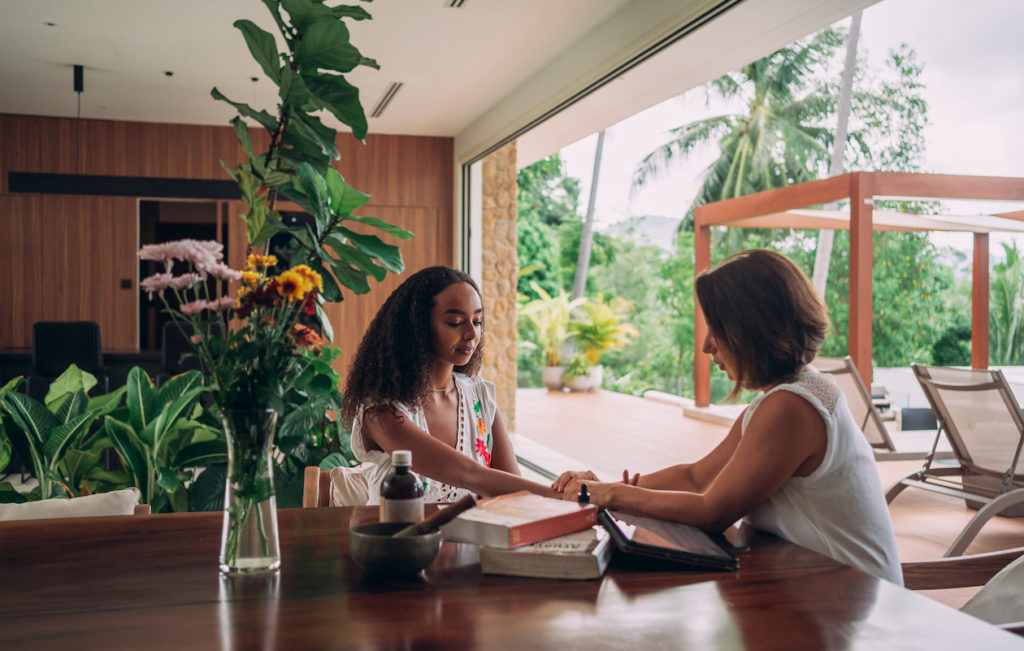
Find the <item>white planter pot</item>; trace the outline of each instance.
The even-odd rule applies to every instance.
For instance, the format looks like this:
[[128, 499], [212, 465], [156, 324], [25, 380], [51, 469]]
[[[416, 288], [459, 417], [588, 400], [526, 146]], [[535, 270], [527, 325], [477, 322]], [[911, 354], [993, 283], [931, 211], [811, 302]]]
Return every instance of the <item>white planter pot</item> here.
[[603, 366], [597, 365], [592, 367], [589, 378], [590, 380], [590, 390], [597, 390], [601, 388], [603, 379]]
[[585, 392], [592, 388], [592, 380], [590, 374], [576, 377], [566, 380], [566, 385], [572, 392]]
[[542, 381], [546, 388], [553, 391], [561, 391], [564, 385], [563, 379], [564, 366], [546, 366], [542, 368]]

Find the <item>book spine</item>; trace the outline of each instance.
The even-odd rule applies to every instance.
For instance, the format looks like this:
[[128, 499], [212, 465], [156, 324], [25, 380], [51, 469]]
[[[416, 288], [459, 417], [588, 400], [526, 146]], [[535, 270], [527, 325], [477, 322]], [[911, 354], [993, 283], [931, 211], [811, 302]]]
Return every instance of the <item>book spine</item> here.
[[595, 525], [597, 521], [597, 508], [586, 508], [573, 513], [535, 522], [510, 527], [508, 533], [508, 541], [509, 549], [582, 530]]

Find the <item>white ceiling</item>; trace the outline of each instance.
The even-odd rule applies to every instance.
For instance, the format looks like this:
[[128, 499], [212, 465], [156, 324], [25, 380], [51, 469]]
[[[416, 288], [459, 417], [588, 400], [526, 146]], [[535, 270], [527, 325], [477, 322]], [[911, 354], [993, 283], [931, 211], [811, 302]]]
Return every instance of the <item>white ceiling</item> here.
[[[707, 0], [465, 0], [461, 8], [446, 8], [444, 0], [381, 0], [365, 5], [375, 19], [350, 25], [354, 45], [381, 64], [380, 72], [364, 67], [351, 74], [368, 114], [392, 80], [405, 84], [380, 118], [369, 119], [370, 132], [455, 137], [457, 160], [465, 160], [564, 100], [563, 96], [629, 58]], [[276, 33], [264, 4], [255, 0], [0, 0], [0, 113], [75, 117], [78, 108], [72, 82], [74, 64], [85, 65], [82, 118], [225, 125], [234, 112], [208, 95], [214, 85], [230, 98], [264, 108], [273, 107], [276, 95], [231, 23], [245, 17]], [[723, 16], [520, 139], [520, 160], [535, 159], [850, 14], [875, 0], [746, 0]]]

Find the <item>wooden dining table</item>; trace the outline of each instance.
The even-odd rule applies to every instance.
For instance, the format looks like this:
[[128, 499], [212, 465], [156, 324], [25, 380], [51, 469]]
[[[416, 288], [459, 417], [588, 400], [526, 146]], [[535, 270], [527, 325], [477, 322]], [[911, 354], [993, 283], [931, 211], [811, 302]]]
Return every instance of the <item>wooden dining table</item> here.
[[909, 591], [762, 532], [752, 534], [737, 571], [726, 572], [659, 567], [638, 569], [614, 559], [605, 577], [595, 580], [558, 580], [482, 575], [476, 546], [446, 541], [434, 562], [418, 576], [384, 579], [368, 576], [348, 555], [348, 527], [377, 518], [374, 508], [354, 508], [285, 509], [279, 512], [282, 565], [273, 575], [228, 578], [218, 572], [221, 512], [0, 522], [0, 649], [530, 649], [845, 649], [983, 649], [1024, 648], [1023, 639]]

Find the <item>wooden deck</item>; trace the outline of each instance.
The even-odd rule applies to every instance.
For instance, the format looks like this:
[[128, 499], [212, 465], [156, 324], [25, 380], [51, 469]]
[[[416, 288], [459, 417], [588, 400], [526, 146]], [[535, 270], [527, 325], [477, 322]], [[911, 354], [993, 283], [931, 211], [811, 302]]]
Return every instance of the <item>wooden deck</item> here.
[[[567, 469], [591, 469], [604, 479], [620, 479], [623, 468], [643, 473], [673, 464], [694, 460], [712, 449], [727, 433], [727, 427], [683, 417], [681, 407], [606, 391], [579, 394], [548, 392], [542, 389], [521, 389], [516, 392], [517, 453], [555, 472]], [[901, 558], [908, 560], [940, 557], [974, 513], [959, 500], [914, 489], [907, 489], [889, 505]], [[979, 553], [1024, 545], [1024, 518], [996, 518], [988, 522], [966, 552]], [[919, 467], [920, 461], [887, 461], [877, 463], [883, 487], [887, 487], [899, 478]], [[974, 589], [933, 591], [929, 596], [958, 608], [974, 593]]]

